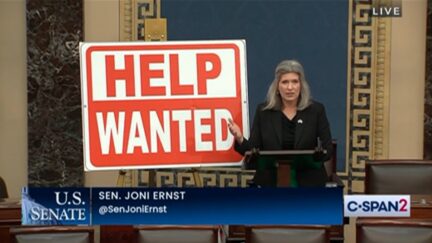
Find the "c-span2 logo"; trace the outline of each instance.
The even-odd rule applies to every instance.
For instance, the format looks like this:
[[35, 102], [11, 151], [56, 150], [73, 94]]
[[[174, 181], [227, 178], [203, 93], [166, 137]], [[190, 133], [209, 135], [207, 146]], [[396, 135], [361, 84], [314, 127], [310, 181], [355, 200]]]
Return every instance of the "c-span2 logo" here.
[[347, 217], [410, 217], [410, 195], [344, 195], [344, 215]]
[[85, 170], [133, 168], [145, 168], [240, 165], [242, 157], [233, 150], [234, 138], [227, 129], [228, 120], [232, 119], [242, 128], [246, 137], [249, 130], [247, 103], [245, 42], [241, 40], [221, 41], [155, 42], [97, 43], [80, 43], [81, 67], [84, 151]]

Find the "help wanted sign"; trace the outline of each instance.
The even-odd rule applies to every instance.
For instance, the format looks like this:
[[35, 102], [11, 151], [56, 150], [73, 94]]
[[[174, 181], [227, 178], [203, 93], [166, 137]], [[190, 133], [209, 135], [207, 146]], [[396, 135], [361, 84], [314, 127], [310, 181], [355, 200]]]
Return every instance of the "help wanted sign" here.
[[247, 138], [249, 129], [246, 78], [246, 63], [245, 42], [241, 40], [227, 41], [150, 42], [96, 43], [80, 43], [84, 152], [85, 171], [116, 169], [240, 165], [242, 157], [234, 151], [234, 138], [229, 132], [227, 126], [228, 119], [233, 119], [242, 129]]

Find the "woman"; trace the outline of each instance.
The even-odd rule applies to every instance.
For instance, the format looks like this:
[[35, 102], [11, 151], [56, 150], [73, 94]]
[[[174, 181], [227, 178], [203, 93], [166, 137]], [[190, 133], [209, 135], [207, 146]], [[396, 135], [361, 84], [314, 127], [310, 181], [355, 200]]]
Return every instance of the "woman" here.
[[[284, 60], [276, 67], [274, 80], [271, 84], [267, 93], [266, 101], [258, 106], [254, 118], [251, 134], [249, 139], [244, 138], [240, 128], [237, 124], [232, 121], [229, 122], [228, 127], [230, 132], [235, 138], [235, 150], [243, 155], [245, 152], [254, 148], [261, 150], [306, 150], [315, 149], [320, 141], [327, 153], [314, 157], [314, 161], [308, 164], [313, 166], [303, 166], [299, 164], [294, 171], [297, 185], [300, 186], [324, 186], [328, 177], [322, 162], [327, 160], [331, 157], [332, 149], [330, 126], [326, 114], [324, 106], [320, 103], [312, 100], [309, 86], [305, 78], [303, 67], [300, 63], [294, 60]], [[275, 181], [275, 174], [266, 169], [259, 169], [258, 167], [254, 180], [257, 185], [265, 186], [274, 185]]]

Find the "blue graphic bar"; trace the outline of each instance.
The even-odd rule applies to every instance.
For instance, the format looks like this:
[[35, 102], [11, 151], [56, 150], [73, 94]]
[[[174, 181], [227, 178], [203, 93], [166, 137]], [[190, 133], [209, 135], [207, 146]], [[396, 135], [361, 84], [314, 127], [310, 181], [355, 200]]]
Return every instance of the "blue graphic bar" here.
[[148, 189], [144, 188], [93, 188], [92, 192], [93, 198], [92, 210], [93, 224], [321, 224], [338, 225], [342, 224], [343, 212], [343, 193], [341, 188], [157, 188]]
[[[83, 217], [79, 218], [75, 215], [74, 219], [64, 217], [58, 220], [61, 224], [91, 224], [95, 225], [124, 224], [256, 224], [264, 225], [269, 224], [303, 224], [339, 225], [343, 224], [343, 193], [342, 188], [90, 188], [29, 188], [28, 195], [34, 203], [39, 204], [54, 212], [65, 210], [69, 213], [79, 211]], [[23, 202], [23, 212], [31, 219], [40, 219], [31, 215], [35, 211], [27, 205], [25, 210]], [[24, 221], [28, 224], [41, 224], [41, 221]]]

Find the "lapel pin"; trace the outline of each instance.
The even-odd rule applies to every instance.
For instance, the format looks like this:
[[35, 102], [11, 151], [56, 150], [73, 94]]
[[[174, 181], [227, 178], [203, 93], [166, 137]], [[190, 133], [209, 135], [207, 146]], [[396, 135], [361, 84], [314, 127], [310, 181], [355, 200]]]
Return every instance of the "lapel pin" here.
[[299, 119], [297, 122], [297, 123], [302, 124], [303, 123], [302, 119]]

